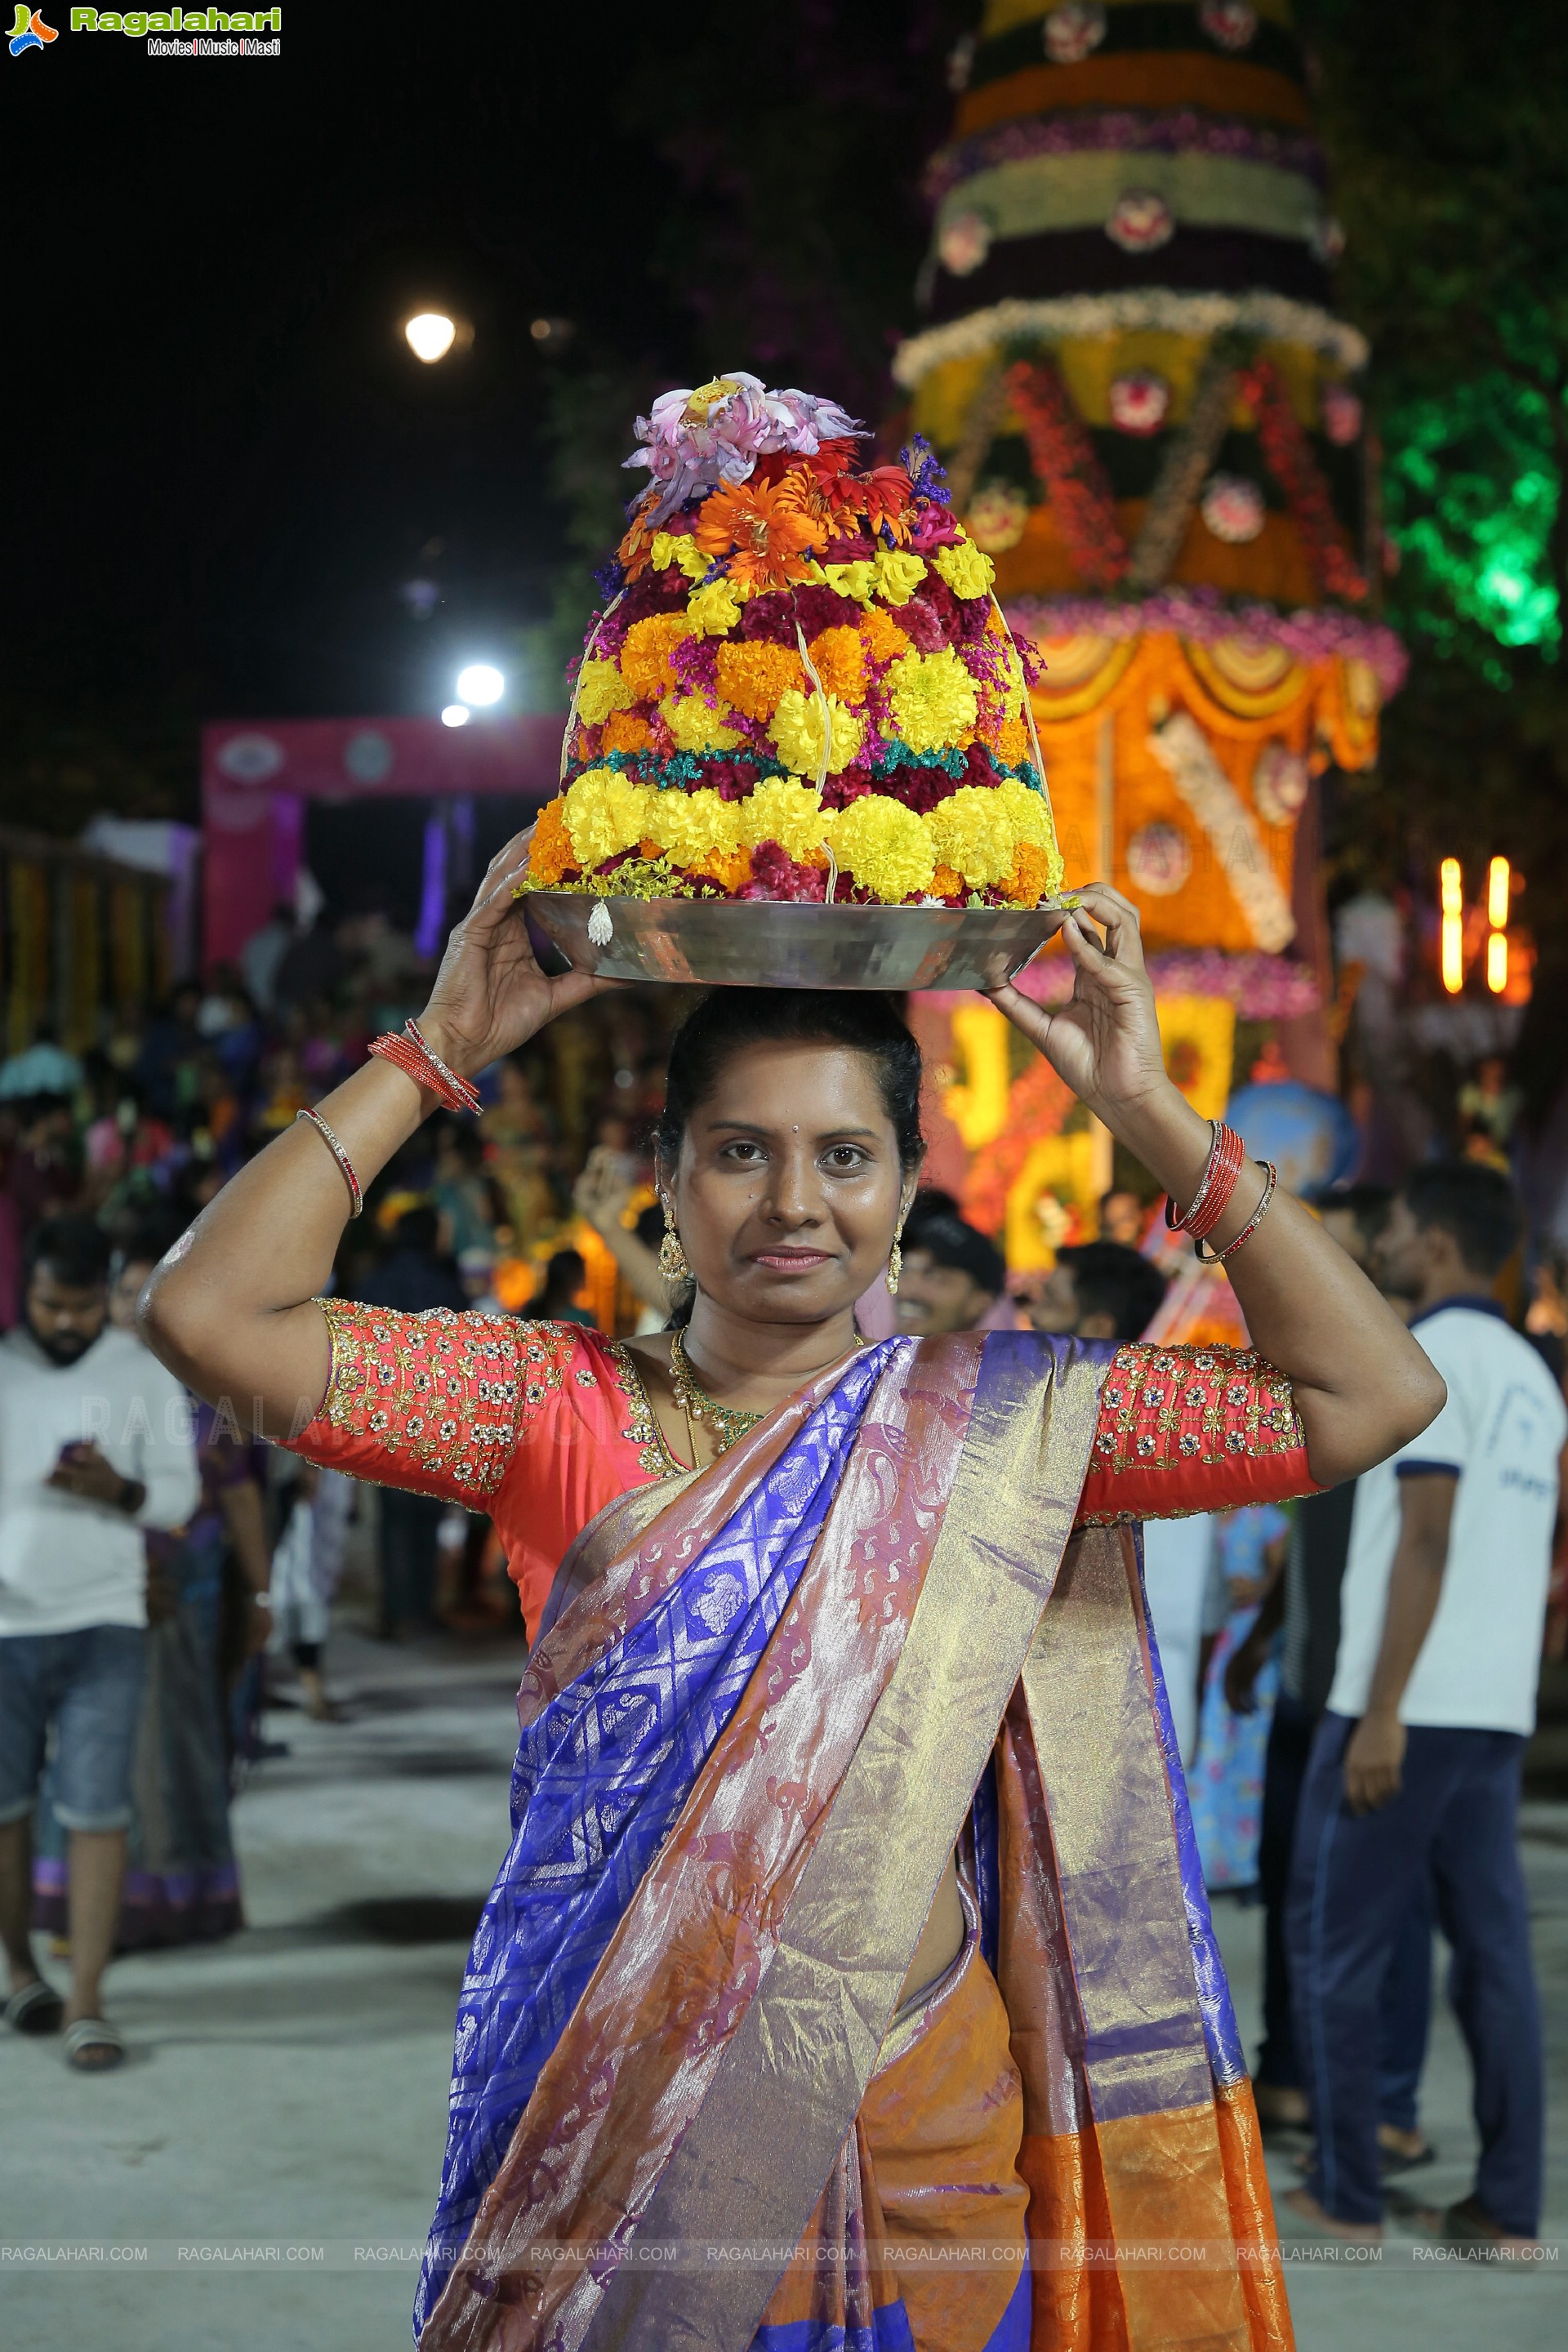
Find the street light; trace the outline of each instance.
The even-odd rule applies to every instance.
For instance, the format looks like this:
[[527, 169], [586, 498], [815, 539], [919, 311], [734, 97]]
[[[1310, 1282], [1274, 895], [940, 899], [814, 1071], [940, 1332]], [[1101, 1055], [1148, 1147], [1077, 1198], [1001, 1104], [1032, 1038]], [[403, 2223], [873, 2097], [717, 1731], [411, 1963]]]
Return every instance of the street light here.
[[445, 357], [452, 348], [458, 332], [457, 321], [443, 312], [419, 312], [406, 320], [404, 331], [406, 341], [417, 358], [426, 364], [436, 363]]
[[445, 707], [440, 713], [441, 722], [448, 728], [460, 728], [468, 723], [471, 715], [468, 707], [463, 702], [454, 702]]
[[492, 705], [500, 699], [505, 690], [505, 678], [499, 669], [489, 664], [476, 663], [466, 666], [458, 674], [456, 681], [457, 692], [466, 704], [482, 707]]

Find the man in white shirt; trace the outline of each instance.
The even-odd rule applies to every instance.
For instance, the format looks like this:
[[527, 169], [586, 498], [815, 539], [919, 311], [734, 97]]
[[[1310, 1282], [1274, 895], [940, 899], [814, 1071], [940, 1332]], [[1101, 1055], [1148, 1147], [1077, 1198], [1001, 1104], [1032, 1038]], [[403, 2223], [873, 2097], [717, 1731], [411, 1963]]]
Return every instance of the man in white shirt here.
[[[178, 1383], [133, 1338], [108, 1325], [108, 1242], [91, 1220], [63, 1216], [41, 1223], [26, 1246], [24, 1323], [0, 1341], [0, 1931], [11, 1973], [6, 2022], [28, 2033], [65, 2027], [67, 2060], [80, 2071], [99, 2071], [124, 2055], [118, 2032], [100, 2016], [100, 1979], [113, 1945], [130, 1816], [130, 1772], [145, 1664], [145, 1528], [173, 1528], [192, 1517], [200, 1494], [189, 1403]], [[30, 1939], [31, 1816], [51, 1729], [54, 1810], [69, 1834], [68, 1893], [73, 1987], [64, 2005], [35, 1968]]]
[[1312, 1748], [1295, 1836], [1289, 1927], [1297, 2041], [1317, 2136], [1313, 2171], [1286, 2202], [1343, 2235], [1378, 2235], [1383, 2208], [1377, 2147], [1378, 2000], [1391, 1950], [1429, 1872], [1440, 1924], [1454, 1954], [1449, 1993], [1471, 2057], [1480, 2155], [1474, 2193], [1444, 2216], [1449, 2239], [1492, 2251], [1534, 2240], [1541, 2210], [1543, 2117], [1540, 2022], [1516, 1832], [1523, 1748], [1532, 1727], [1566, 1411], [1542, 1358], [1509, 1325], [1489, 1287], [1518, 1244], [1521, 1220], [1512, 1189], [1501, 1172], [1471, 1160], [1424, 1166], [1403, 1186], [1377, 1249], [1384, 1286], [1413, 1301], [1410, 1327], [1447, 1383], [1447, 1404], [1420, 1437], [1358, 1482], [1334, 1679]]

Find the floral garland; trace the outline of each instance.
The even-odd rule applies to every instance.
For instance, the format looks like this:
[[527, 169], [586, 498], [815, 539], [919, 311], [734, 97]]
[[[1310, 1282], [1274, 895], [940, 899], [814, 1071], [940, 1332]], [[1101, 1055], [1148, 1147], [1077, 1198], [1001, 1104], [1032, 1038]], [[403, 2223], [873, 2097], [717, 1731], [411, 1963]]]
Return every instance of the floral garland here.
[[1150, 113], [1125, 110], [1057, 114], [1007, 122], [953, 143], [932, 155], [923, 176], [923, 190], [933, 210], [954, 187], [983, 172], [1037, 156], [1126, 152], [1204, 154], [1261, 163], [1307, 177], [1321, 188], [1327, 185], [1327, 163], [1321, 141], [1309, 133], [1283, 132], [1248, 121], [1211, 117], [1188, 109]]
[[1036, 474], [1046, 486], [1057, 523], [1079, 569], [1092, 586], [1110, 587], [1127, 572], [1128, 549], [1117, 520], [1111, 489], [1082, 423], [1054, 365], [1045, 361], [1020, 362], [1007, 369], [1006, 384], [1012, 405], [1023, 427]]
[[1206, 833], [1227, 883], [1259, 948], [1276, 953], [1289, 944], [1297, 929], [1289, 901], [1263, 846], [1255, 819], [1216, 760], [1207, 740], [1190, 715], [1178, 711], [1149, 733], [1149, 746]]
[[637, 427], [651, 483], [634, 505], [574, 683], [559, 796], [542, 811], [532, 835], [527, 887], [638, 897], [692, 896], [1033, 906], [1060, 887], [1061, 867], [1027, 700], [1033, 661], [1017, 648], [993, 593], [994, 566], [956, 521], [934, 453], [917, 438], [894, 465], [855, 466], [853, 420], [806, 394], [766, 394], [756, 379], [740, 374], [660, 400]]
[[1363, 603], [1369, 593], [1366, 577], [1353, 560], [1342, 528], [1333, 511], [1328, 488], [1279, 371], [1271, 361], [1261, 357], [1241, 371], [1239, 384], [1242, 394], [1256, 414], [1260, 448], [1266, 463], [1282, 488], [1310, 563], [1326, 593], [1350, 603]]
[[1205, 644], [1237, 635], [1262, 644], [1277, 644], [1305, 664], [1333, 658], [1363, 660], [1375, 673], [1384, 701], [1398, 692], [1407, 674], [1409, 657], [1398, 635], [1387, 625], [1331, 608], [1301, 608], [1288, 612], [1251, 600], [1226, 602], [1216, 589], [1170, 588], [1135, 602], [1120, 603], [1083, 595], [1047, 599], [1019, 598], [1009, 601], [1006, 616], [1020, 640], [1047, 641], [1087, 634], [1119, 640], [1143, 634], [1168, 632]]
[[910, 338], [894, 355], [891, 373], [902, 387], [912, 391], [931, 370], [952, 360], [973, 358], [1015, 341], [1089, 340], [1144, 329], [1203, 338], [1231, 329], [1260, 340], [1299, 345], [1324, 353], [1352, 373], [1366, 365], [1370, 348], [1363, 333], [1319, 307], [1260, 290], [1240, 295], [1187, 292], [1158, 286], [1036, 299], [1011, 298]]

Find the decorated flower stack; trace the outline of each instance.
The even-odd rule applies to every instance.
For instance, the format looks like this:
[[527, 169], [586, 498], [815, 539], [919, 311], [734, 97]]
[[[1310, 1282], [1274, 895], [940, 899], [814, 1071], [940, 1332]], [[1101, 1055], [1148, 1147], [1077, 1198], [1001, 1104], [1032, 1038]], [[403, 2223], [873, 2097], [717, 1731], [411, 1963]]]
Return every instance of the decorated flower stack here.
[[[1235, 1017], [1274, 1021], [1295, 1075], [1332, 1085], [1332, 1058], [1321, 1006], [1329, 979], [1318, 866], [1317, 781], [1327, 768], [1364, 769], [1375, 758], [1380, 705], [1402, 680], [1405, 654], [1374, 609], [1383, 558], [1373, 448], [1363, 409], [1364, 340], [1330, 308], [1330, 267], [1340, 246], [1289, 0], [986, 1], [978, 31], [953, 54], [954, 133], [927, 169], [935, 226], [921, 287], [927, 319], [893, 363], [912, 418], [945, 464], [953, 509], [996, 571], [996, 590], [1016, 636], [1044, 662], [1032, 698], [1069, 885], [1101, 874], [1139, 907], [1170, 1041], [1223, 1104]], [[1043, 960], [1035, 985], [1068, 985], [1060, 959]]]
[[796, 392], [772, 393], [741, 372], [662, 397], [638, 424], [632, 465], [651, 476], [631, 513], [579, 667], [563, 746], [561, 793], [541, 814], [531, 846], [528, 887], [614, 899], [787, 901], [858, 905], [1032, 908], [1056, 894], [1062, 873], [1020, 656], [994, 593], [994, 564], [954, 515], [931, 452], [917, 441], [895, 465], [860, 463], [861, 429], [833, 403]]

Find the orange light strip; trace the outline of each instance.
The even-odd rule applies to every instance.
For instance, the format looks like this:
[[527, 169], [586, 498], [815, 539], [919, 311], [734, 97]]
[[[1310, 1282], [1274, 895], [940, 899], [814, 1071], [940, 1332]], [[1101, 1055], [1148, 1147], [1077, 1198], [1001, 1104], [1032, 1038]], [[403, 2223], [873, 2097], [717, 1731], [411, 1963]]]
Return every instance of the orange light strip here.
[[1494, 930], [1489, 936], [1487, 953], [1486, 974], [1487, 985], [1491, 993], [1501, 994], [1506, 991], [1509, 976], [1509, 942], [1505, 931]]
[[1440, 951], [1441, 980], [1447, 992], [1457, 995], [1462, 992], [1464, 976], [1463, 957], [1463, 883], [1460, 864], [1455, 857], [1442, 860], [1439, 872], [1442, 917]]
[[1488, 885], [1488, 921], [1494, 930], [1504, 930], [1508, 927], [1511, 891], [1511, 874], [1509, 859], [1495, 856], [1489, 863]]

